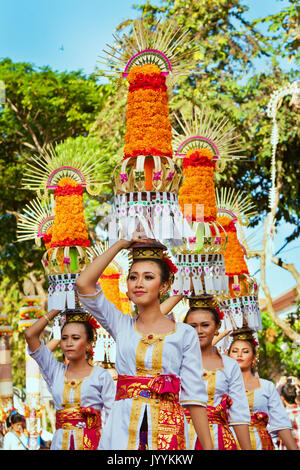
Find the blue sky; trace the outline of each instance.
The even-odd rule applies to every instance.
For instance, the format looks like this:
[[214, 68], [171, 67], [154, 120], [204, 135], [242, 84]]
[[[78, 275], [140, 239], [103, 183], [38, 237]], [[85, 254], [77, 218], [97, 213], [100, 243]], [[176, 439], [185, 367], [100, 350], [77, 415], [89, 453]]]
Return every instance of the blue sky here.
[[[143, 0], [83, 0], [0, 0], [0, 58], [9, 57], [15, 62], [27, 62], [40, 66], [48, 65], [53, 69], [60, 71], [68, 71], [81, 69], [87, 74], [94, 72], [97, 59], [106, 43], [112, 43], [112, 34], [117, 26], [125, 19], [138, 17], [140, 13], [131, 6], [137, 3], [143, 3]], [[244, 4], [249, 5], [250, 9], [247, 15], [249, 19], [266, 16], [279, 11], [288, 5], [288, 0], [244, 0]], [[273, 297], [277, 296], [291, 287], [295, 284], [293, 277], [282, 269], [272, 265], [267, 270], [267, 276]], [[289, 245], [282, 253], [282, 257], [285, 262], [294, 262], [300, 270], [300, 244], [299, 240]], [[285, 236], [289, 235], [293, 228], [284, 223], [279, 229], [275, 239], [275, 249], [279, 249], [283, 245]], [[257, 261], [251, 259], [249, 266], [251, 273], [257, 272], [258, 266]], [[154, 0], [154, 4], [160, 4], [159, 0]]]
[[[88, 74], [93, 72], [99, 55], [106, 43], [111, 43], [114, 30], [125, 19], [139, 17], [139, 11], [132, 8], [133, 4], [143, 3], [143, 0], [32, 0], [0, 0], [0, 58], [9, 57], [15, 62], [26, 61], [39, 66], [48, 65], [52, 68], [59, 71], [68, 70], [68, 71], [82, 69]], [[288, 4], [288, 0], [244, 0], [245, 4], [251, 7], [246, 17], [252, 18], [263, 17], [280, 10]], [[160, 5], [159, 0], [153, 0], [155, 4]]]

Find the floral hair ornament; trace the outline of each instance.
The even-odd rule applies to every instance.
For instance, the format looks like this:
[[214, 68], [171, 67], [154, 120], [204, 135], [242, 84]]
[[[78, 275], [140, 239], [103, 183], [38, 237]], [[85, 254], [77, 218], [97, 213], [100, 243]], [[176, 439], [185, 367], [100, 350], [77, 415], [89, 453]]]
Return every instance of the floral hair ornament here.
[[178, 269], [169, 257], [165, 256], [163, 256], [162, 260], [166, 262], [168, 264], [169, 268], [171, 274], [176, 274], [178, 270]]
[[69, 323], [75, 322], [76, 323], [89, 323], [92, 327], [94, 331], [94, 337], [93, 341], [96, 341], [97, 337], [97, 335], [96, 330], [100, 328], [100, 325], [92, 315], [82, 309], [77, 309], [75, 310], [66, 310], [64, 313], [64, 319], [66, 324]]
[[90, 323], [93, 328], [99, 328], [99, 324], [98, 323], [92, 315], [82, 310], [74, 310], [70, 311], [66, 310], [66, 314], [65, 321], [66, 323], [75, 322], [86, 322]]
[[259, 347], [259, 341], [258, 343], [257, 333], [251, 329], [247, 327], [244, 327], [237, 330], [235, 330], [229, 335], [232, 339], [232, 343], [239, 340], [242, 341], [247, 341], [252, 343], [255, 348]]

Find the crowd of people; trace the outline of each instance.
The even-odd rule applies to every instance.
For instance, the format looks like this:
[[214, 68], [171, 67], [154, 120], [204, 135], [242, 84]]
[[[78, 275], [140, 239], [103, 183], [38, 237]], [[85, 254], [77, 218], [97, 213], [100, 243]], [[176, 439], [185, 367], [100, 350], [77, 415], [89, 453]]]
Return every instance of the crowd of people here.
[[[36, 360], [53, 398], [56, 410], [56, 429], [51, 445], [52, 450], [145, 450], [149, 449], [168, 450], [268, 450], [299, 450], [299, 380], [289, 377], [277, 384], [259, 377], [255, 368], [257, 349], [251, 330], [243, 328], [231, 333], [232, 340], [227, 354], [219, 354], [218, 343], [221, 313], [216, 305], [202, 299], [190, 299], [190, 308], [183, 322], [176, 322], [168, 315], [183, 296], [173, 296], [161, 303], [160, 299], [169, 290], [172, 268], [170, 261], [163, 257], [159, 245], [153, 246], [149, 240], [134, 238], [130, 241], [120, 240], [95, 259], [77, 278], [77, 288], [82, 310], [70, 312], [62, 329], [60, 345], [65, 358], [65, 363], [59, 363], [41, 338], [44, 329], [61, 311], [52, 309], [24, 332], [31, 356]], [[138, 310], [138, 316], [125, 315], [106, 299], [98, 283], [101, 274], [122, 249], [131, 249], [133, 257], [127, 281], [128, 297]], [[95, 318], [116, 342], [116, 357], [117, 385], [105, 368], [93, 365], [91, 352], [95, 334]], [[21, 417], [16, 415], [11, 417], [10, 428], [4, 439], [4, 449], [26, 448]]]

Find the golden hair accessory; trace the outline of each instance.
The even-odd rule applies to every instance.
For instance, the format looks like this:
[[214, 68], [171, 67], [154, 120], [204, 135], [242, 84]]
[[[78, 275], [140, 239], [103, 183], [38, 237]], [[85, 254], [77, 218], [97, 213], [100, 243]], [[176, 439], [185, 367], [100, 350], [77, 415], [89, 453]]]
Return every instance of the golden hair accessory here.
[[218, 303], [215, 297], [213, 296], [202, 296], [198, 297], [192, 297], [188, 299], [190, 308], [212, 308], [216, 309], [218, 307]]
[[70, 312], [66, 311], [66, 323], [77, 322], [89, 322], [94, 329], [100, 328], [98, 323], [92, 315], [86, 312], [82, 311], [83, 312], [78, 311]]
[[256, 343], [256, 342], [253, 336], [253, 332], [251, 329], [245, 328], [241, 328], [243, 329], [236, 330], [232, 332], [230, 336], [233, 338], [233, 341], [241, 340], [244, 341], [249, 341], [253, 343], [253, 344]]
[[154, 240], [153, 239], [153, 244], [146, 244], [148, 245], [135, 243], [131, 248], [133, 261], [140, 259], [160, 259], [162, 260], [164, 256], [167, 249], [168, 248], [159, 242]]
[[96, 342], [97, 338], [97, 333], [96, 331], [100, 326], [93, 316], [87, 312], [84, 311], [79, 309], [77, 309], [73, 311], [70, 310], [65, 312], [65, 324], [72, 323], [88, 323], [92, 326], [93, 330], [93, 346]]

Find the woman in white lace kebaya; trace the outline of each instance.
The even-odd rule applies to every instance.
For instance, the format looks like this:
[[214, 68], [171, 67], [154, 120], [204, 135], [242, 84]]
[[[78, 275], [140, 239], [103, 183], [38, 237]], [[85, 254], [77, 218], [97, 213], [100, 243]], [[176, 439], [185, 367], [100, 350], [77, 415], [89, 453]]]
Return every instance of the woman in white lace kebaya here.
[[29, 348], [30, 355], [37, 361], [42, 375], [52, 395], [56, 411], [56, 428], [51, 445], [51, 450], [96, 450], [99, 443], [103, 419], [107, 418], [115, 395], [115, 386], [112, 378], [108, 372], [101, 367], [91, 365], [88, 361], [90, 351], [94, 336], [94, 330], [93, 325], [94, 319], [85, 314], [68, 315], [68, 319], [61, 332], [61, 347], [68, 364], [57, 361], [50, 350], [39, 338], [45, 326], [60, 312], [56, 310], [52, 310], [38, 320], [24, 332]]
[[[133, 239], [131, 242], [120, 240], [93, 261], [80, 275], [77, 280], [79, 298], [82, 304], [110, 334], [116, 340], [116, 368], [118, 375], [116, 398], [100, 441], [100, 449], [137, 449], [182, 450], [189, 447], [187, 425], [181, 405], [188, 407], [199, 439], [204, 449], [213, 449], [206, 414], [207, 393], [202, 377], [201, 351], [196, 333], [189, 325], [174, 322], [164, 316], [160, 309], [159, 294], [165, 292], [169, 286], [170, 272], [169, 263], [163, 257], [163, 250], [148, 240]], [[125, 315], [104, 297], [103, 292], [96, 285], [100, 275], [120, 250], [133, 246], [133, 261], [128, 277], [127, 285], [129, 298], [138, 308], [138, 318]], [[140, 242], [140, 249], [136, 249], [136, 241]]]
[[250, 432], [251, 444], [253, 450], [273, 450], [274, 446], [272, 441], [271, 434], [277, 434], [284, 443], [288, 450], [297, 450], [297, 445], [292, 435], [291, 430], [292, 427], [279, 394], [271, 381], [260, 378], [254, 374], [254, 369], [256, 357], [256, 345], [251, 330], [243, 330], [232, 332], [233, 340], [230, 346], [228, 353], [230, 357], [237, 360], [241, 369], [248, 399], [251, 416]]
[[[207, 411], [211, 434], [215, 450], [237, 450], [236, 438], [231, 431], [230, 426], [234, 428], [241, 449], [246, 450], [251, 449], [249, 433], [250, 415], [247, 397], [241, 372], [237, 362], [225, 355], [221, 355], [213, 345], [221, 323], [220, 317], [221, 313], [215, 308], [214, 299], [210, 296], [190, 299], [190, 309], [187, 314], [184, 321], [192, 326], [197, 331], [201, 348], [204, 371], [204, 378], [208, 395], [208, 402]], [[201, 449], [191, 422], [190, 432], [191, 449]]]

